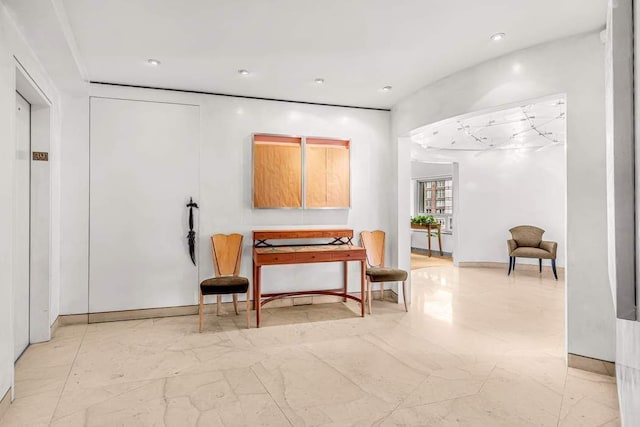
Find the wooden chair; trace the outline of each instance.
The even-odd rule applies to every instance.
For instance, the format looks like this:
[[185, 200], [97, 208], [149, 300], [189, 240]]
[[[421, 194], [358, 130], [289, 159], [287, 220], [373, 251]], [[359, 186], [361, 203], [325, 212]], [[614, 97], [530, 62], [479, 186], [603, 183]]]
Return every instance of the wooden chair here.
[[380, 297], [384, 300], [384, 282], [402, 282], [405, 311], [408, 311], [407, 304], [406, 281], [408, 275], [406, 271], [399, 269], [384, 267], [385, 241], [385, 235], [384, 231], [377, 230], [375, 231], [364, 231], [360, 233], [360, 237], [361, 243], [366, 251], [368, 268], [366, 269], [367, 291], [366, 299], [368, 300], [369, 314], [371, 314], [372, 287], [370, 283], [375, 282], [380, 283]]
[[212, 256], [215, 275], [216, 277], [204, 280], [200, 285], [199, 302], [199, 331], [202, 332], [203, 328], [204, 295], [217, 295], [217, 300], [216, 315], [219, 315], [222, 295], [229, 294], [233, 294], [233, 304], [236, 315], [238, 315], [237, 296], [238, 293], [246, 293], [247, 311], [247, 327], [250, 328], [250, 314], [251, 308], [249, 290], [249, 281], [247, 278], [238, 276], [240, 269], [242, 254], [242, 246], [243, 236], [239, 234], [216, 234], [211, 237], [212, 245]]

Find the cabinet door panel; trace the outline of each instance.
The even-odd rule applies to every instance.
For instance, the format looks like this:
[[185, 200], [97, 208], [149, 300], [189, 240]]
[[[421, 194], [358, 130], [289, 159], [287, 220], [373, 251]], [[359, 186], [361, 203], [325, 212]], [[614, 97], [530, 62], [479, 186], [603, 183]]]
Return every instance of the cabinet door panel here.
[[306, 206], [310, 208], [348, 208], [350, 204], [350, 160], [349, 141], [314, 138], [307, 138], [306, 145], [306, 157], [305, 161], [306, 169], [305, 183], [306, 197]]
[[349, 165], [349, 149], [342, 147], [329, 147], [327, 151], [327, 206], [332, 207], [349, 207], [350, 203], [350, 197], [349, 190], [350, 186]]
[[306, 149], [306, 178], [305, 182], [306, 190], [306, 206], [313, 208], [326, 206], [327, 200], [327, 181], [326, 177], [327, 171], [327, 152], [326, 147], [320, 146], [308, 145]]
[[253, 207], [258, 208], [302, 208], [302, 162], [301, 139], [293, 137], [276, 137], [265, 135], [255, 135], [253, 144]]

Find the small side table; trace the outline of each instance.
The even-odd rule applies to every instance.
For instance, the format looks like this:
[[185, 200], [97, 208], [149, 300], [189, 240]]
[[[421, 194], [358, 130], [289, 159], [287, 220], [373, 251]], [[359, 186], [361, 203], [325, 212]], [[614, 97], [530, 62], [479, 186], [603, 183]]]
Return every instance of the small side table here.
[[437, 232], [438, 241], [438, 245], [440, 256], [443, 256], [442, 246], [441, 239], [441, 223], [436, 224], [418, 225], [412, 224], [410, 228], [417, 229], [427, 229], [428, 256], [430, 257], [432, 256], [431, 241], [431, 231], [433, 230]]

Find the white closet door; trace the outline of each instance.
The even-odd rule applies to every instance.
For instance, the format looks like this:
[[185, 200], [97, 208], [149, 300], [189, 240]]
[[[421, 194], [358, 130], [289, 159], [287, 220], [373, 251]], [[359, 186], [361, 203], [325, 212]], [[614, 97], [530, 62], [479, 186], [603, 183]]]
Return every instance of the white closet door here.
[[198, 170], [199, 136], [199, 106], [102, 98], [91, 98], [90, 151], [90, 221], [89, 312], [99, 312], [196, 304], [198, 280], [197, 268], [191, 263], [186, 238], [188, 228], [188, 212], [186, 206], [190, 196], [198, 200], [199, 176]]
[[14, 176], [14, 188], [15, 192], [14, 207], [13, 262], [14, 337], [14, 361], [20, 356], [30, 342], [29, 328], [30, 306], [30, 173], [30, 130], [31, 106], [20, 94], [16, 93], [16, 130]]

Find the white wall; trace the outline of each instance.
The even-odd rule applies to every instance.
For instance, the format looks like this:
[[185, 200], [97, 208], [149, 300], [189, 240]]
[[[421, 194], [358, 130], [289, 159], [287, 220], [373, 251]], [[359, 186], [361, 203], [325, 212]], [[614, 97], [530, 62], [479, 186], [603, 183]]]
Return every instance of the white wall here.
[[633, 108], [634, 102], [633, 47], [633, 9], [631, 0], [616, 1], [616, 8], [609, 7], [607, 23], [606, 64], [606, 124], [607, 194], [609, 250], [609, 275], [617, 317], [625, 319], [636, 319], [635, 279], [636, 271], [636, 248], [640, 248], [636, 240], [635, 225], [636, 212], [634, 164], [637, 156], [634, 147], [634, 125]]
[[[638, 318], [639, 278], [640, 266], [637, 262], [640, 246], [638, 238], [640, 220], [635, 213], [640, 205], [636, 190], [640, 181], [640, 154], [637, 149], [640, 139], [640, 92], [638, 88], [640, 73], [637, 60], [640, 50], [638, 22], [640, 22], [640, 8], [634, 7], [631, 0], [609, 1], [607, 23], [606, 64], [607, 126], [607, 170], [609, 262], [610, 286], [615, 297], [617, 317], [616, 323], [616, 371], [621, 422], [625, 426], [636, 425], [640, 417], [640, 328]], [[634, 76], [634, 49], [636, 66]], [[634, 47], [634, 26], [636, 43]]]
[[[610, 361], [615, 359], [615, 319], [611, 294], [608, 283], [606, 222], [604, 76], [604, 50], [598, 33], [594, 32], [522, 50], [461, 71], [424, 88], [395, 105], [392, 112], [392, 127], [394, 137], [402, 137], [415, 128], [459, 115], [555, 94], [567, 94], [567, 257], [566, 261], [567, 335], [567, 352]], [[409, 215], [407, 202], [409, 187], [403, 180], [398, 183], [398, 217], [402, 220]], [[399, 268], [408, 268], [409, 261], [402, 248], [409, 246], [410, 233], [398, 227]], [[399, 155], [407, 151], [404, 138], [400, 143], [398, 160], [399, 176], [404, 175], [403, 168], [409, 169], [409, 156]]]
[[[59, 170], [60, 124], [60, 114], [59, 95], [56, 87], [17, 28], [4, 5], [0, 4], [0, 399], [12, 384], [13, 372], [13, 338], [11, 285], [12, 281], [12, 235], [14, 135], [16, 75], [16, 58], [52, 103], [50, 112], [51, 126], [50, 154], [51, 184], [51, 234], [49, 262], [49, 293], [53, 298], [46, 314], [50, 324], [58, 317], [57, 297], [59, 290], [59, 231], [55, 222], [59, 216], [59, 203], [57, 199], [59, 192], [59, 182], [56, 176]], [[48, 325], [42, 325], [46, 331]]]
[[64, 143], [61, 147], [61, 202], [60, 227], [61, 231], [60, 250], [61, 257], [60, 266], [61, 287], [60, 292], [60, 313], [65, 314], [88, 313], [88, 261], [87, 257], [89, 237], [89, 96], [64, 94], [62, 101], [63, 112], [62, 133]]
[[621, 421], [623, 426], [635, 426], [640, 416], [640, 322], [622, 319], [618, 319], [616, 324], [617, 332], [616, 371], [618, 394], [620, 406]]
[[438, 163], [417, 161], [413, 160], [415, 161], [411, 161], [411, 180], [428, 177], [443, 176], [452, 176], [453, 172], [453, 165], [450, 163]]
[[[201, 116], [199, 221], [199, 279], [213, 276], [209, 236], [216, 232], [241, 232], [246, 237], [241, 273], [251, 278], [251, 230], [270, 228], [349, 227], [357, 232], [367, 229], [391, 230], [390, 219], [394, 208], [390, 202], [395, 184], [388, 179], [389, 159], [394, 154], [390, 140], [390, 112], [247, 99], [166, 91], [92, 85], [91, 95], [129, 99], [188, 103], [200, 106]], [[346, 210], [255, 210], [251, 208], [251, 136], [253, 132], [349, 138], [351, 142], [352, 209]], [[74, 243], [85, 239], [86, 209], [88, 201], [87, 141], [78, 135], [73, 141], [73, 147], [63, 153], [63, 182], [74, 181], [79, 192], [63, 192], [63, 212], [73, 214], [72, 218], [64, 218], [63, 229], [68, 242], [63, 241], [62, 264], [63, 283], [61, 305], [64, 314], [87, 312], [87, 278], [73, 266], [84, 266], [88, 261], [87, 245]], [[302, 285], [312, 287], [331, 287], [341, 282], [341, 265], [332, 264], [270, 267], [263, 269], [264, 285], [271, 290], [297, 289]], [[359, 266], [350, 265], [350, 290], [359, 290]], [[126, 295], [114, 295], [113, 298], [126, 298]], [[73, 232], [74, 224], [78, 224], [78, 231]], [[86, 114], [78, 111], [78, 118]], [[79, 100], [77, 107], [82, 110]]]
[[0, 397], [3, 397], [11, 385], [13, 376], [13, 357], [12, 288], [12, 258], [13, 190], [14, 127], [15, 79], [15, 74], [11, 48], [9, 44], [5, 12], [3, 8], [0, 12], [0, 146], [0, 311]]

